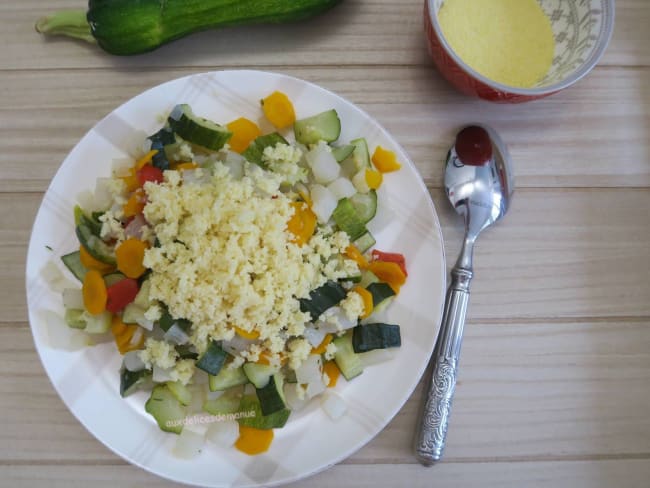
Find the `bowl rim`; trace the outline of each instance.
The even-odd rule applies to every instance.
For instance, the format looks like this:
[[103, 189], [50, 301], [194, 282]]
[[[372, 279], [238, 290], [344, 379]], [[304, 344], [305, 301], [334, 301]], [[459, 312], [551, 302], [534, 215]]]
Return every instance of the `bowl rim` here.
[[445, 51], [460, 67], [474, 78], [497, 91], [519, 95], [536, 97], [555, 93], [577, 82], [589, 73], [599, 62], [611, 40], [613, 32], [615, 17], [615, 0], [602, 0], [607, 10], [604, 15], [601, 33], [597, 42], [597, 46], [583, 65], [570, 76], [557, 83], [537, 88], [524, 88], [511, 86], [494, 81], [477, 72], [462, 60], [455, 52], [446, 39], [439, 24], [437, 12], [434, 7], [435, 0], [425, 0], [428, 12], [428, 20], [432, 25], [438, 39]]

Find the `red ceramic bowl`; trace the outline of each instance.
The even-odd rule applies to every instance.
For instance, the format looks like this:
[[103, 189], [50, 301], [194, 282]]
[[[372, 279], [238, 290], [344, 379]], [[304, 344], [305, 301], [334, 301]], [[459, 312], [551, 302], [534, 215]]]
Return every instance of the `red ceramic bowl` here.
[[542, 8], [550, 18], [556, 43], [554, 60], [547, 76], [532, 88], [519, 88], [498, 83], [487, 78], [469, 67], [452, 49], [444, 37], [438, 21], [438, 12], [445, 0], [425, 0], [424, 13], [424, 24], [429, 53], [438, 69], [447, 80], [463, 93], [498, 103], [521, 103], [545, 97], [557, 92], [573, 84], [586, 75], [597, 63], [606, 49], [612, 34], [614, 22], [614, 0], [590, 0], [579, 2], [572, 0], [538, 0]]

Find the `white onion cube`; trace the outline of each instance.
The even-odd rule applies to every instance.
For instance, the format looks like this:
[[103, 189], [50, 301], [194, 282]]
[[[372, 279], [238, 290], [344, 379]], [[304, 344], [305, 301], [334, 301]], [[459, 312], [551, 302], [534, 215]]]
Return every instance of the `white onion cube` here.
[[356, 195], [357, 191], [355, 187], [349, 179], [343, 178], [338, 178], [332, 182], [328, 185], [328, 189], [333, 193], [338, 200]]
[[323, 409], [329, 417], [333, 420], [337, 420], [343, 416], [347, 412], [347, 407], [343, 399], [339, 395], [332, 391], [328, 391], [322, 396], [321, 401], [321, 405]]
[[319, 184], [311, 185], [310, 192], [312, 203], [312, 210], [316, 215], [319, 222], [323, 224], [328, 222], [333, 212], [337, 206], [338, 200], [334, 194], [327, 188]]
[[207, 430], [206, 437], [208, 441], [218, 446], [226, 448], [232, 447], [238, 438], [239, 436], [239, 425], [237, 421], [233, 420], [226, 420], [222, 421], [217, 421], [211, 423]]

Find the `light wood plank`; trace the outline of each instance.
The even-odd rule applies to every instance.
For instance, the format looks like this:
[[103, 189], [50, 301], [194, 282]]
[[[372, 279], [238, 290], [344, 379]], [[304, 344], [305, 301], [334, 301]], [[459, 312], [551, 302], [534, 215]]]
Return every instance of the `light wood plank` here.
[[[456, 133], [462, 126], [472, 122], [486, 123], [494, 126], [509, 145], [519, 187], [608, 187], [617, 186], [650, 187], [650, 142], [647, 136], [650, 129], [650, 68], [618, 70], [606, 68], [596, 70], [577, 86], [548, 99], [529, 104], [510, 106], [495, 105], [459, 95], [437, 78], [432, 68], [372, 68], [337, 70], [322, 68], [284, 68], [284, 72], [315, 82], [342, 95], [366, 110], [391, 132], [399, 143], [404, 146], [429, 186], [441, 187], [443, 161]], [[0, 191], [43, 191], [67, 154], [83, 135], [100, 119], [116, 107], [142, 91], [165, 81], [189, 74], [197, 70], [112, 71], [98, 70], [83, 71], [83, 77], [64, 70], [51, 72], [4, 72], [0, 95], [0, 128], [4, 135], [0, 143]]]
[[[360, 488], [382, 486], [406, 486], [414, 488], [460, 486], [464, 488], [585, 488], [647, 488], [647, 481], [650, 476], [650, 462], [646, 459], [634, 460], [606, 460], [504, 464], [500, 463], [443, 463], [432, 469], [414, 465], [338, 465], [305, 480], [287, 485], [287, 488], [312, 488], [339, 487]], [[136, 467], [123, 465], [111, 466], [64, 465], [46, 466], [28, 464], [15, 466], [0, 466], [0, 475], [7, 484], [16, 488], [38, 486], [69, 488], [93, 486], [98, 488], [119, 486], [144, 488], [165, 487], [180, 487], [181, 485], [163, 480]]]
[[[544, 317], [583, 317], [650, 316], [650, 212], [650, 191], [645, 189], [633, 190], [608, 189], [596, 190], [520, 190], [516, 194], [512, 209], [504, 221], [480, 237], [475, 253], [475, 271], [469, 315], [473, 319], [506, 319]], [[0, 305], [4, 312], [0, 321], [25, 321], [24, 262], [29, 232], [42, 195], [0, 193], [0, 207], [7, 210], [0, 215], [0, 235], [4, 239], [0, 254], [0, 267], [4, 270], [5, 291], [0, 297]], [[435, 189], [432, 194], [441, 222], [449, 267], [454, 263], [462, 237], [462, 220], [451, 209], [443, 193]], [[54, 249], [53, 256], [65, 254], [70, 249]]]
[[[650, 320], [621, 322], [487, 323], [472, 322], [468, 324], [446, 456], [449, 462], [490, 461], [516, 461], [600, 458], [616, 456], [650, 457], [650, 420], [647, 414], [647, 393], [650, 388]], [[66, 409], [48, 382], [33, 347], [29, 329], [23, 324], [5, 324], [0, 329], [0, 369], [5, 373], [0, 379], [0, 425], [5, 441], [0, 446], [0, 459], [7, 463], [43, 462], [114, 463], [119, 459], [91, 437]], [[376, 438], [344, 463], [380, 464], [414, 463], [411, 445], [421, 394], [419, 387], [400, 412]]]
[[[129, 58], [120, 58], [107, 55], [96, 47], [69, 40], [46, 40], [34, 32], [33, 24], [41, 16], [61, 8], [84, 8], [77, 0], [61, 0], [56, 2], [31, 1], [6, 2], [0, 7], [4, 23], [5, 48], [0, 53], [0, 66], [6, 69], [31, 68], [49, 69], [58, 67], [73, 68], [103, 67], [108, 68], [145, 68], [155, 66], [238, 66], [265, 65], [270, 66], [307, 65], [429, 65], [430, 61], [425, 46], [422, 15], [424, 2], [420, 0], [403, 0], [397, 3], [389, 0], [345, 1], [329, 12], [309, 21], [280, 26], [245, 26], [201, 33], [166, 46], [152, 53]], [[647, 47], [646, 27], [650, 20], [650, 10], [644, 0], [618, 0], [616, 7], [617, 24], [612, 42], [602, 61], [603, 65], [627, 66], [650, 65], [650, 56]]]

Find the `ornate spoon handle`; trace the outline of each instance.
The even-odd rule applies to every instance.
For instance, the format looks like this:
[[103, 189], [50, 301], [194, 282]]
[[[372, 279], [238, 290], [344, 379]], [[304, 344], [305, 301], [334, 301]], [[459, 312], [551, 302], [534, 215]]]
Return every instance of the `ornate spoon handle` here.
[[471, 269], [455, 266], [451, 272], [452, 282], [447, 292], [446, 303], [441, 326], [432, 358], [433, 365], [430, 380], [426, 383], [422, 411], [420, 417], [420, 423], [416, 431], [415, 442], [415, 453], [418, 460], [423, 464], [429, 466], [440, 460], [444, 449], [450, 412], [456, 383], [457, 369], [469, 296], [469, 284], [473, 274]]

